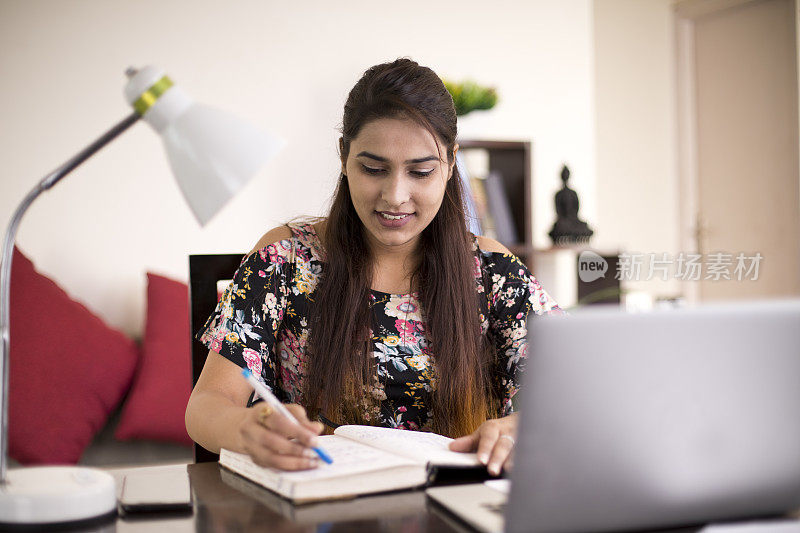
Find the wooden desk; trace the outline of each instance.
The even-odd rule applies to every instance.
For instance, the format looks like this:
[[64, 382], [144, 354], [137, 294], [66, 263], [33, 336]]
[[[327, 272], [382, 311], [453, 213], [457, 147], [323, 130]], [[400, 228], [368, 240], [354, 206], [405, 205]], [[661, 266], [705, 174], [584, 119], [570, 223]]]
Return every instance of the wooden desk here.
[[[265, 531], [285, 533], [336, 532], [449, 532], [466, 533], [472, 530], [434, 503], [427, 500], [423, 491], [408, 491], [376, 496], [368, 496], [352, 500], [295, 506], [266, 490], [220, 467], [215, 463], [147, 467], [143, 469], [162, 469], [171, 468], [188, 471], [194, 499], [194, 511], [192, 515], [172, 516], [150, 515], [137, 519], [119, 518], [102, 524], [98, 524], [77, 531], [97, 533], [106, 532], [133, 533], [154, 531], [189, 532], [236, 532]], [[138, 468], [107, 470], [117, 479], [118, 491], [124, 475], [137, 472]], [[660, 530], [660, 533], [695, 533], [702, 530], [697, 527]], [[708, 533], [716, 533], [716, 527], [712, 527]], [[748, 533], [757, 529], [744, 529]]]

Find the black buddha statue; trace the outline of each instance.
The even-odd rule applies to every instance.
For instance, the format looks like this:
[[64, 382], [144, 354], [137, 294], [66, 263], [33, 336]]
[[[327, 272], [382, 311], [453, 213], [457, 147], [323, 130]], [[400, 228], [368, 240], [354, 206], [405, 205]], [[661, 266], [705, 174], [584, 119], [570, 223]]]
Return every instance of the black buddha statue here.
[[587, 244], [594, 231], [588, 227], [587, 223], [578, 218], [579, 203], [578, 194], [567, 185], [571, 173], [565, 164], [560, 174], [564, 186], [555, 194], [555, 203], [557, 219], [549, 234], [555, 246], [562, 246], [572, 244]]

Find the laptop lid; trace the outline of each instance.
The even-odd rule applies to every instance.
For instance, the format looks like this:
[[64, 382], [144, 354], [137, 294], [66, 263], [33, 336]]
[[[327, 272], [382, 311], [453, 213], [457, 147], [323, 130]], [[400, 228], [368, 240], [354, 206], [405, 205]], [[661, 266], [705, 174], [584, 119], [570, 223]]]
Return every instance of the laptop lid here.
[[534, 317], [529, 324], [529, 352], [523, 393], [511, 493], [506, 518], [506, 531], [605, 531], [667, 526], [777, 513], [800, 507], [800, 301], [789, 301], [654, 312], [636, 315], [610, 311], [592, 311], [567, 317]]

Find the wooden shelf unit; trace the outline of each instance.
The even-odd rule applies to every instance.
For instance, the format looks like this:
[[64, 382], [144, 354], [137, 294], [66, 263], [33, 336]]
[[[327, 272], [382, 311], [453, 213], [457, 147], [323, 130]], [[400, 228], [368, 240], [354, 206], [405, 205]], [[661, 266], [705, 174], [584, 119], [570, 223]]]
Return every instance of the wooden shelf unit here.
[[509, 202], [517, 234], [520, 238], [519, 242], [502, 242], [530, 268], [533, 257], [532, 234], [531, 183], [531, 143], [527, 141], [495, 141], [473, 140], [458, 140], [460, 151], [477, 150], [487, 151], [489, 171], [498, 171], [502, 178], [505, 192]]

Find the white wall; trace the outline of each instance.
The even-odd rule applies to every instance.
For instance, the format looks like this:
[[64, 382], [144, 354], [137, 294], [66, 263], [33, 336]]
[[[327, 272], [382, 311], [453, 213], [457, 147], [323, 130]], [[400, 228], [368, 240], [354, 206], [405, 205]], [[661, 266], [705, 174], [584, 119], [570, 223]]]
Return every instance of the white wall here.
[[546, 234], [554, 219], [552, 202], [562, 161], [571, 165], [575, 187], [581, 193], [583, 217], [614, 230], [614, 223], [595, 208], [591, 1], [409, 1], [393, 5], [362, 1], [345, 2], [203, 1], [3, 0], [0, 4], [0, 123], [0, 161], [4, 162], [0, 184], [0, 218], [5, 222], [20, 199], [40, 178], [130, 112], [121, 95], [127, 65], [159, 64], [197, 100], [236, 112], [284, 136], [290, 144], [237, 199], [204, 229], [198, 228], [171, 178], [158, 138], [143, 124], [136, 125], [33, 205], [21, 226], [18, 243], [40, 268], [112, 325], [139, 336], [143, 323], [145, 270], [187, 279], [187, 253], [246, 251], [269, 228], [298, 214], [323, 214], [337, 174], [336, 134], [346, 93], [367, 66], [407, 55], [451, 78], [469, 77], [498, 87], [502, 99], [495, 110], [463, 123], [463, 137], [532, 140], [534, 148], [534, 228], [538, 247], [548, 245]]
[[[594, 245], [602, 250], [673, 255], [679, 251], [679, 187], [677, 163], [676, 101], [673, 17], [670, 0], [595, 0], [593, 13], [595, 72], [597, 218]], [[627, 283], [628, 289], [648, 292], [653, 297], [678, 295], [680, 288], [677, 282], [655, 280]]]

